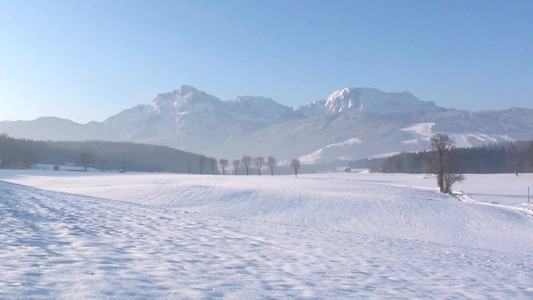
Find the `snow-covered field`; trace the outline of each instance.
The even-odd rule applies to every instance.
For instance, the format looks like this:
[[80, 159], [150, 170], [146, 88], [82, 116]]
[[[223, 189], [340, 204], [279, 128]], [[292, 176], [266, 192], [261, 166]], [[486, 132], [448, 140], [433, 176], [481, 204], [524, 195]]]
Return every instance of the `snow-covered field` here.
[[527, 205], [527, 185], [533, 187], [533, 175], [467, 175], [467, 181], [457, 186], [461, 192], [454, 196], [439, 194], [434, 187], [435, 180], [424, 175], [372, 174], [306, 174], [296, 178], [289, 176], [226, 176], [128, 173], [122, 174], [0, 170], [0, 298], [41, 298], [52, 299], [107, 298], [168, 299], [225, 298], [242, 299], [265, 298], [472, 298], [533, 299], [533, 205]]

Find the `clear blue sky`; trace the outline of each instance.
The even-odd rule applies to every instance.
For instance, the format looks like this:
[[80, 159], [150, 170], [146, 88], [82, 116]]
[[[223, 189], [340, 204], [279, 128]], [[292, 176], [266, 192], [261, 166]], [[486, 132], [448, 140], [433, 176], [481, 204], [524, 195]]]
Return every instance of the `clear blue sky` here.
[[472, 110], [495, 109], [511, 107], [533, 107], [533, 1], [450, 1], [374, 1], [264, 1], [177, 1], [93, 1], [89, 0], [47, 1], [0, 0], [0, 120], [34, 119], [40, 116], [58, 116], [80, 122], [99, 121], [138, 104], [148, 104], [158, 93], [169, 92], [186, 83], [226, 101], [241, 95], [266, 96], [293, 107], [324, 98], [334, 91], [347, 87], [373, 87], [388, 92], [408, 91], [422, 100], [435, 102], [440, 106]]

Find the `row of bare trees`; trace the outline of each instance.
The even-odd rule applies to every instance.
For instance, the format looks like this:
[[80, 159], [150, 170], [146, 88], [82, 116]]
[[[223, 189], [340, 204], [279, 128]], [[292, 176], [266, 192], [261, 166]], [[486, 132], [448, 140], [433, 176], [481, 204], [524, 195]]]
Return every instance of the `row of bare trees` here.
[[[233, 171], [234, 175], [238, 175], [238, 169], [241, 165], [245, 170], [247, 175], [249, 175], [250, 167], [255, 167], [260, 177], [264, 166], [270, 170], [270, 175], [273, 176], [275, 168], [277, 168], [278, 164], [277, 159], [271, 156], [266, 159], [264, 157], [260, 156], [252, 158], [251, 156], [245, 155], [240, 159], [236, 159], [232, 161]], [[217, 167], [217, 158], [210, 158], [204, 155], [198, 155], [197, 160], [200, 174], [203, 174], [203, 171], [206, 164], [211, 167], [211, 174], [214, 174]], [[226, 175], [229, 164], [229, 160], [222, 158], [218, 162], [223, 175]], [[290, 165], [296, 177], [300, 168], [300, 161], [297, 159], [292, 159]], [[190, 174], [193, 160], [188, 158], [187, 163], [187, 173]]]
[[[232, 164], [233, 166], [235, 176], [238, 175], [238, 168], [242, 165], [246, 171], [246, 175], [249, 175], [250, 166], [254, 166], [257, 170], [259, 177], [262, 173], [263, 167], [269, 168], [271, 176], [273, 176], [275, 168], [278, 166], [277, 159], [271, 156], [270, 155], [265, 161], [264, 157], [260, 156], [253, 158], [250, 156], [245, 155], [240, 159], [233, 160]], [[222, 168], [223, 172], [224, 174], [224, 168]]]
[[[203, 175], [204, 166], [205, 168], [206, 164], [210, 166], [211, 170], [211, 174], [215, 174], [215, 170], [217, 166], [217, 159], [212, 157], [208, 157], [204, 155], [198, 155], [197, 157], [197, 161], [199, 168], [199, 173]], [[187, 174], [190, 174], [192, 166], [193, 160], [191, 159], [187, 159], [186, 163], [187, 167]]]

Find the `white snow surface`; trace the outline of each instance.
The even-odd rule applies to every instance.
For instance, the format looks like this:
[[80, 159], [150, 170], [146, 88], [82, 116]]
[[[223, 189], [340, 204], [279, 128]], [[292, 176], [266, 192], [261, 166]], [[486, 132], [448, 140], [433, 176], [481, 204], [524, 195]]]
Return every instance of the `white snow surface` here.
[[432, 127], [436, 124], [434, 123], [419, 123], [408, 127], [400, 129], [401, 131], [410, 132], [411, 132], [420, 136], [426, 140], [429, 141], [430, 137], [434, 134], [432, 131]]
[[426, 175], [354, 173], [312, 174], [293, 176], [226, 176], [128, 173], [119, 174], [40, 171], [0, 170], [0, 298], [93, 299], [97, 298], [170, 299], [222, 298], [239, 299], [274, 298], [470, 298], [529, 299], [533, 298], [533, 233], [533, 207], [527, 204], [527, 186], [533, 186], [533, 174], [468, 175], [465, 182], [457, 186], [458, 192], [454, 196], [439, 194], [434, 187], [436, 179]]
[[318, 160], [322, 158], [323, 151], [326, 149], [337, 148], [341, 148], [347, 146], [359, 144], [363, 143], [360, 139], [356, 138], [351, 138], [347, 140], [342, 142], [330, 144], [311, 153], [307, 155], [301, 156], [299, 159], [302, 164], [313, 164], [317, 163]]
[[[495, 135], [490, 135], [481, 133], [469, 132], [463, 133], [450, 133], [449, 135], [454, 141], [454, 145], [459, 148], [466, 148], [489, 144], [497, 144], [495, 143], [514, 141], [509, 136]], [[405, 144], [419, 144], [423, 145], [428, 143], [432, 135], [439, 132], [434, 131], [433, 128], [437, 123], [418, 123], [411, 126], [399, 129], [405, 132], [411, 133], [413, 139], [406, 140], [401, 143]]]

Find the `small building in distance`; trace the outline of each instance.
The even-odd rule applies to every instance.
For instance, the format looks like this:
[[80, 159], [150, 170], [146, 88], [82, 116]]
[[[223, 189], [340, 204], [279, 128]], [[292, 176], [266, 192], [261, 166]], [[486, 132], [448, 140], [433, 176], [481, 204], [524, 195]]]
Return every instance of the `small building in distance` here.
[[351, 168], [349, 167], [337, 167], [337, 172], [340, 173], [342, 172], [347, 173], [351, 173]]

